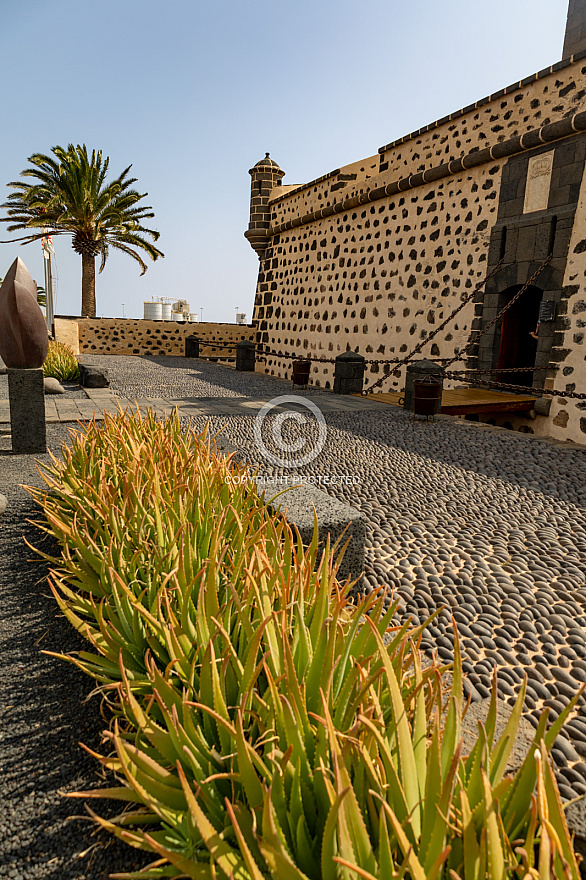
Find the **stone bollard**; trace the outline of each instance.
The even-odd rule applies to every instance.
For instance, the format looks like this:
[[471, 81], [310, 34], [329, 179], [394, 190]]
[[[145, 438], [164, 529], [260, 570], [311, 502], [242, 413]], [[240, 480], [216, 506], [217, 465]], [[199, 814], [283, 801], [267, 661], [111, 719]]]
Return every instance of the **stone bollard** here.
[[8, 271], [0, 289], [0, 355], [7, 368], [12, 446], [12, 451], [17, 454], [46, 453], [45, 405], [43, 366], [48, 350], [48, 336], [46, 322], [37, 301], [37, 287], [21, 259], [17, 257]]
[[360, 393], [363, 389], [363, 384], [365, 368], [365, 358], [357, 352], [348, 351], [337, 356], [335, 360], [334, 383], [333, 391], [337, 394], [345, 394]]
[[[413, 406], [414, 388], [413, 384], [414, 380], [433, 376], [441, 381], [443, 377], [443, 371], [440, 364], [424, 359], [407, 365], [406, 374], [406, 379], [403, 408], [407, 411], [413, 411]], [[441, 410], [441, 395], [440, 395], [437, 412]]]
[[255, 368], [255, 343], [249, 340], [241, 340], [236, 345], [236, 370], [246, 372], [254, 372]]
[[79, 383], [82, 387], [93, 388], [100, 388], [109, 387], [109, 375], [108, 370], [103, 369], [90, 365], [79, 363]]
[[200, 342], [199, 338], [193, 335], [191, 335], [186, 337], [185, 342], [185, 357], [192, 358], [199, 358], [200, 354]]
[[17, 454], [29, 454], [46, 452], [45, 402], [43, 368], [22, 369], [16, 368], [8, 368], [8, 379], [11, 429], [12, 437], [12, 451]]

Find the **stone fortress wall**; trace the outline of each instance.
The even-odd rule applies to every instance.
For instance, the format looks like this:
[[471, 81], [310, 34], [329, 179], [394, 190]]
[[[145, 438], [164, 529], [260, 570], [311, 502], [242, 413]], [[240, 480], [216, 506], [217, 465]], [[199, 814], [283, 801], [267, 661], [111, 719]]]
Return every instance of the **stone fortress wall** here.
[[235, 357], [234, 349], [216, 349], [210, 344], [235, 346], [238, 341], [255, 339], [255, 329], [250, 325], [204, 322], [193, 323], [170, 321], [156, 321], [137, 319], [55, 318], [55, 331], [57, 340], [71, 345], [76, 354], [149, 355], [170, 355], [183, 356], [185, 352], [185, 339], [192, 334], [200, 339], [200, 357], [216, 357], [221, 361]]
[[[502, 261], [499, 271], [417, 358], [448, 359], [478, 337], [475, 331], [485, 327], [506, 303], [506, 292], [524, 284], [552, 250], [553, 258], [535, 282], [538, 296], [554, 304], [554, 320], [540, 325], [535, 366], [550, 369], [534, 374], [533, 382], [560, 390], [548, 414], [534, 419], [506, 414], [500, 419], [529, 432], [586, 442], [586, 404], [563, 397], [563, 391], [586, 391], [586, 368], [583, 343], [586, 324], [586, 181], [586, 42], [573, 56], [378, 150], [376, 155], [336, 170], [304, 185], [282, 185], [283, 171], [268, 155], [251, 169], [251, 222], [246, 235], [260, 259], [254, 316], [260, 345], [275, 352], [326, 358], [355, 349], [371, 361], [402, 357], [429, 334]], [[494, 369], [499, 362], [500, 328], [499, 323], [452, 368]], [[333, 386], [333, 365], [314, 362], [311, 381], [326, 388]], [[267, 357], [265, 370], [275, 376], [290, 376], [291, 358]], [[372, 362], [367, 369], [366, 388], [392, 368]], [[397, 378], [389, 376], [380, 390], [402, 390], [406, 371]], [[447, 387], [465, 383], [448, 380]]]

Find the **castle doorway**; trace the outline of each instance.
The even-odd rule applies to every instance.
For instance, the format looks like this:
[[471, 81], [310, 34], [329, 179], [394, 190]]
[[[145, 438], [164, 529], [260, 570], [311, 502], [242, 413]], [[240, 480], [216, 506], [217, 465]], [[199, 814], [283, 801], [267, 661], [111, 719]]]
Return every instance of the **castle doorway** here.
[[[535, 366], [538, 341], [532, 334], [536, 332], [542, 295], [542, 290], [531, 285], [505, 314], [502, 321], [497, 369], [502, 370]], [[507, 372], [497, 373], [497, 381], [526, 386], [533, 385], [533, 372]], [[521, 284], [505, 290], [503, 306], [509, 302], [521, 288]]]

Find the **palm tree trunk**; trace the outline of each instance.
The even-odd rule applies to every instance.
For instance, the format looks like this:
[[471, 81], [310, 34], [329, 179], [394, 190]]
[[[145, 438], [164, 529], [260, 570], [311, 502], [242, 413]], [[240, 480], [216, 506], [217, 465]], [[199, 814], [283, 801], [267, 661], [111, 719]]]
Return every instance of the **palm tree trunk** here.
[[96, 317], [95, 286], [95, 257], [82, 252], [82, 300], [81, 317]]

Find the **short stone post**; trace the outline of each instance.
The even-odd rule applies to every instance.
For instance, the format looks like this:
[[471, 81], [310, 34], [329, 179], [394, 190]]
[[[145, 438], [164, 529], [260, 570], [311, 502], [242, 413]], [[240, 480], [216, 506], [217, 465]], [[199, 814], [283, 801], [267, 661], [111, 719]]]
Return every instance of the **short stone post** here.
[[236, 371], [250, 372], [254, 372], [255, 368], [255, 343], [249, 340], [241, 340], [236, 345]]
[[0, 356], [6, 365], [8, 378], [12, 451], [17, 454], [46, 453], [46, 437], [43, 365], [47, 355], [49, 342], [46, 322], [37, 301], [37, 287], [21, 259], [17, 257], [6, 274], [0, 290]]
[[200, 358], [200, 342], [199, 338], [193, 335], [191, 335], [186, 337], [185, 342], [185, 357], [192, 358]]
[[82, 387], [93, 388], [100, 388], [109, 387], [109, 374], [108, 370], [81, 363], [79, 365], [79, 383]]
[[363, 386], [365, 367], [365, 358], [357, 352], [348, 351], [339, 355], [335, 358], [334, 383], [333, 391], [337, 394], [348, 394], [359, 393], [363, 390]]
[[8, 379], [12, 445], [12, 452], [18, 454], [30, 454], [46, 452], [45, 402], [43, 368], [24, 369], [8, 368]]
[[[433, 376], [441, 381], [443, 378], [443, 371], [441, 366], [437, 363], [424, 359], [408, 364], [406, 370], [406, 379], [403, 409], [413, 412], [414, 380]], [[441, 394], [440, 396], [437, 411], [439, 412], [441, 408]]]

